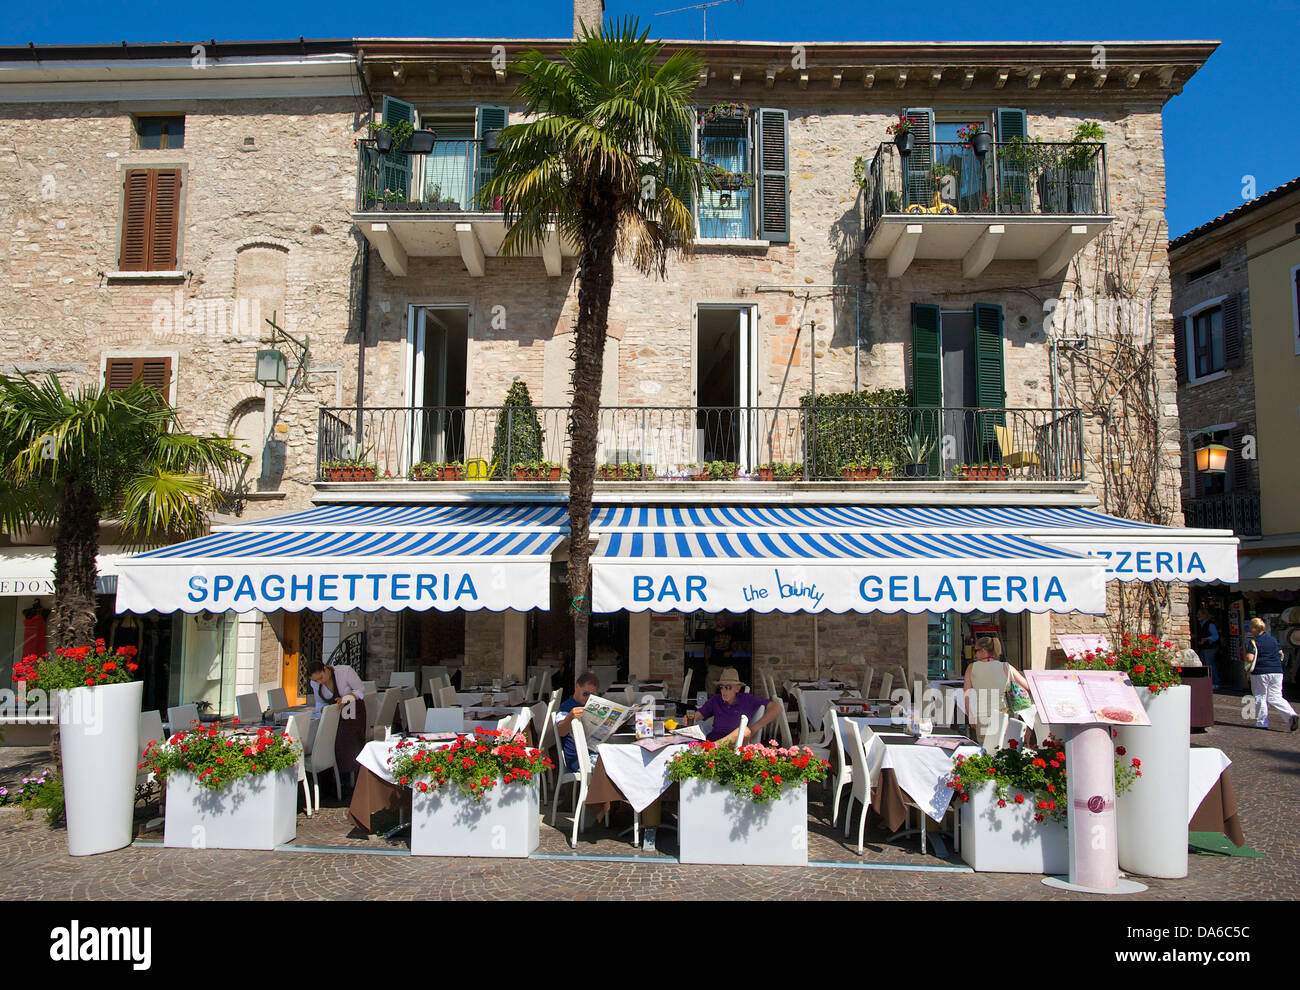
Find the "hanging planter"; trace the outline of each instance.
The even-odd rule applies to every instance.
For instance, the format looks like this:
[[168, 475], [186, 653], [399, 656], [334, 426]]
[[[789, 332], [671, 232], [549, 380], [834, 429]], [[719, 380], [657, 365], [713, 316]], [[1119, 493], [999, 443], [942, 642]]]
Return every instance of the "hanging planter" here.
[[913, 135], [910, 130], [897, 132], [894, 136], [894, 142], [899, 153], [904, 156], [910, 155], [914, 148], [914, 135]]
[[402, 143], [401, 151], [409, 154], [426, 155], [432, 152], [436, 139], [436, 133], [431, 130], [416, 130]]
[[374, 133], [375, 149], [382, 154], [387, 154], [392, 150], [393, 144], [393, 135], [387, 131], [377, 130]]

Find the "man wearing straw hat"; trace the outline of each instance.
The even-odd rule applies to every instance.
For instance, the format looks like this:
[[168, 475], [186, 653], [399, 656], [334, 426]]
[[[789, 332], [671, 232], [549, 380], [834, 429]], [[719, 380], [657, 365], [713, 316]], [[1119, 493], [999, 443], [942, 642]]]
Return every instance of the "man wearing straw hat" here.
[[[713, 717], [713, 727], [706, 738], [712, 741], [723, 744], [735, 743], [739, 745], [762, 739], [762, 729], [784, 715], [783, 708], [779, 701], [757, 697], [742, 690], [744, 686], [735, 667], [729, 667], [722, 670], [718, 680], [719, 693], [711, 697], [693, 716], [687, 715], [688, 719], [702, 720]], [[744, 740], [736, 740], [742, 716], [750, 720]], [[764, 716], [756, 722], [752, 721], [760, 707], [765, 707]]]

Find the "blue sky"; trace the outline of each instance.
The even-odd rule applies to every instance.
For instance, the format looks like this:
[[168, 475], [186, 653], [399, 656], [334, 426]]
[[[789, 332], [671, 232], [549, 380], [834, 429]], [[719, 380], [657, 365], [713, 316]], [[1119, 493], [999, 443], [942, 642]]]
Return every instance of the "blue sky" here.
[[[1232, 4], [1214, 1], [1088, 0], [1084, 4], [1001, 0], [945, 5], [775, 0], [742, 0], [708, 10], [709, 38], [742, 40], [1073, 40], [1214, 39], [1223, 42], [1217, 53], [1165, 109], [1168, 223], [1172, 237], [1241, 204], [1248, 176], [1258, 195], [1300, 175], [1300, 74], [1295, 67], [1300, 26], [1300, 0], [1246, 0]], [[391, 4], [378, 7], [339, 0], [255, 0], [181, 5], [145, 0], [58, 0], [50, 5], [14, 4], [0, 26], [0, 44], [296, 38], [369, 36], [490, 37], [499, 26], [508, 26], [507, 37], [565, 37], [571, 32], [570, 0], [494, 0], [465, 4]], [[659, 12], [688, 5], [693, 0], [607, 0], [607, 16], [636, 15], [662, 37], [699, 38], [702, 19], [698, 12], [654, 16]]]

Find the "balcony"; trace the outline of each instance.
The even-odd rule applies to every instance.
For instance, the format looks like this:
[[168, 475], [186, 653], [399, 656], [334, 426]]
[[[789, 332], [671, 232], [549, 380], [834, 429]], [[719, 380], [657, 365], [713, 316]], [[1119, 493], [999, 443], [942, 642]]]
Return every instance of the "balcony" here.
[[866, 257], [886, 261], [889, 278], [901, 277], [914, 260], [961, 260], [963, 278], [975, 278], [993, 261], [1036, 261], [1040, 277], [1049, 278], [1064, 269], [1072, 257], [1110, 225], [1105, 144], [1014, 142], [995, 144], [980, 158], [964, 143], [917, 144], [905, 161], [893, 143], [881, 143], [866, 175]]
[[1186, 526], [1192, 528], [1225, 529], [1232, 530], [1238, 537], [1260, 537], [1261, 531], [1260, 493], [1256, 492], [1234, 492], [1184, 500], [1183, 507]]
[[[483, 277], [487, 258], [501, 258], [501, 247], [507, 228], [499, 205], [480, 203], [480, 191], [493, 175], [494, 157], [484, 153], [482, 140], [435, 140], [428, 155], [378, 154], [371, 139], [358, 142], [358, 181], [353, 220], [378, 252], [390, 274], [406, 276], [410, 257], [460, 257], [471, 276]], [[553, 230], [544, 245], [530, 256], [542, 258], [549, 276], [560, 276], [563, 257], [574, 257], [577, 251]]]
[[[959, 485], [971, 482], [1076, 485], [1084, 480], [1081, 419], [1079, 410], [940, 408], [725, 408], [637, 406], [600, 409], [597, 461], [601, 482], [666, 483], [707, 480], [740, 483], [767, 481], [820, 484], [902, 481]], [[474, 485], [513, 483], [564, 489], [563, 481], [551, 478], [550, 465], [568, 470], [568, 407], [503, 408], [483, 407], [367, 408], [320, 409], [317, 482], [457, 481]], [[539, 459], [548, 465], [536, 465], [517, 476], [516, 464]]]

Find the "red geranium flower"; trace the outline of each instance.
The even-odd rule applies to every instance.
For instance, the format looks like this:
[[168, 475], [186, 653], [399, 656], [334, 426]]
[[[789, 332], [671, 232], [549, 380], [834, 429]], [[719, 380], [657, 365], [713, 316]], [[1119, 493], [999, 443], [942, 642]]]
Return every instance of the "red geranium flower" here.
[[752, 789], [754, 795], [759, 797], [762, 793], [762, 787], [759, 785], [754, 785]]
[[1126, 755], [1126, 748], [1122, 746], [1118, 746], [1115, 750], [1117, 756], [1122, 756]]

